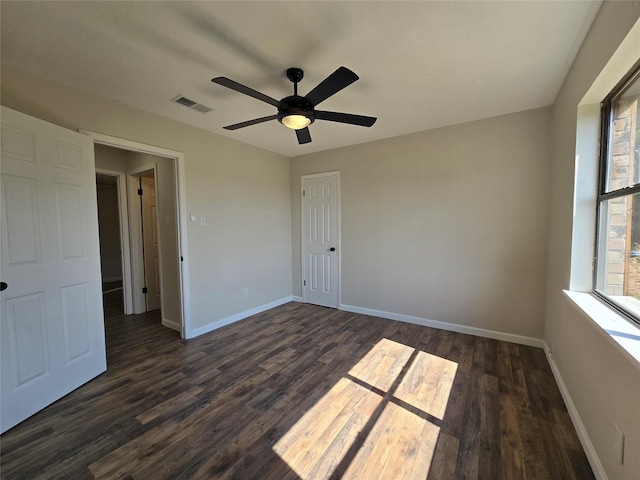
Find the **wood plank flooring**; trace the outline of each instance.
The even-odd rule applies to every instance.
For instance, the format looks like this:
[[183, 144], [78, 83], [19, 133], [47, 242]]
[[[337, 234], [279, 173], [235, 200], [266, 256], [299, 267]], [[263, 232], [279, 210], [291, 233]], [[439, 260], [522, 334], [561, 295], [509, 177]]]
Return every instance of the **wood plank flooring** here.
[[287, 304], [187, 342], [180, 339], [177, 333], [162, 327], [157, 314], [123, 317], [117, 295], [106, 295], [108, 371], [1, 436], [1, 479], [334, 479], [573, 479], [582, 480], [594, 478], [542, 350], [524, 346], [297, 303]]

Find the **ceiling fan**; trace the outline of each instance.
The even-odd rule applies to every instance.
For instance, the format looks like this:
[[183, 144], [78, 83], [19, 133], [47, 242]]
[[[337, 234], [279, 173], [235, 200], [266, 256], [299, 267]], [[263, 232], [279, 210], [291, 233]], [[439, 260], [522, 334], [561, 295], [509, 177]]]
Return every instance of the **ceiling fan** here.
[[278, 110], [277, 114], [259, 118], [223, 127], [228, 130], [234, 130], [276, 119], [289, 128], [295, 130], [299, 145], [311, 142], [311, 138], [308, 126], [316, 120], [322, 120], [371, 127], [378, 118], [345, 113], [316, 110], [316, 106], [328, 98], [359, 79], [355, 73], [345, 67], [340, 67], [319, 84], [305, 96], [298, 95], [297, 85], [302, 79], [305, 73], [299, 68], [289, 68], [286, 72], [287, 77], [294, 85], [294, 94], [279, 100], [273, 98], [225, 77], [217, 77], [210, 80], [213, 82], [275, 106]]

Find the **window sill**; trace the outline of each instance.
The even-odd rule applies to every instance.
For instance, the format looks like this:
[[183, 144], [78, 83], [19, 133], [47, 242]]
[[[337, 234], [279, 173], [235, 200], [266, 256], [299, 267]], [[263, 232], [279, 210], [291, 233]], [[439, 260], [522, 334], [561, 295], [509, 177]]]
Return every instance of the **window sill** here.
[[640, 328], [623, 316], [600, 301], [597, 297], [590, 293], [579, 292], [564, 290], [565, 295], [569, 298], [571, 302], [585, 317], [593, 322], [599, 329], [625, 357], [629, 359], [634, 366], [640, 370]]

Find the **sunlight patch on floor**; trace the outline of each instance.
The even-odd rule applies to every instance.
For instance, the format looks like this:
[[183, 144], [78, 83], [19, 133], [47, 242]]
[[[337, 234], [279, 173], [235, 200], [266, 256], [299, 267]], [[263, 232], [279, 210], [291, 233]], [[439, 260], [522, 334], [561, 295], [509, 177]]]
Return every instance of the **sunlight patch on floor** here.
[[394, 393], [395, 397], [441, 420], [443, 419], [458, 366], [457, 363], [423, 352], [418, 352], [404, 379]]
[[427, 476], [440, 429], [422, 418], [393, 403], [388, 403], [377, 422], [348, 468], [342, 479], [385, 479], [394, 480], [417, 479], [424, 480]]
[[344, 473], [343, 478], [362, 479], [423, 479], [427, 476], [438, 439], [440, 428], [428, 420], [443, 419], [457, 368], [456, 363], [427, 353], [388, 339], [382, 339], [342, 378], [274, 445], [273, 449], [302, 480], [329, 478], [338, 468]]
[[272, 448], [302, 479], [318, 478], [328, 478], [338, 465], [366, 423], [382, 400], [380, 396], [346, 378], [341, 378], [332, 389], [287, 432]]
[[385, 338], [379, 341], [348, 373], [352, 376], [364, 382], [369, 385], [385, 392], [387, 392], [395, 381], [412, 354], [414, 350], [413, 348]]

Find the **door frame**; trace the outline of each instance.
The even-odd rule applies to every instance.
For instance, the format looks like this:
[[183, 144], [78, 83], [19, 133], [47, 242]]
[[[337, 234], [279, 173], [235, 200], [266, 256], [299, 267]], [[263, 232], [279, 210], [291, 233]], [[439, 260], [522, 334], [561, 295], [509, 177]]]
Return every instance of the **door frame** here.
[[180, 287], [180, 296], [181, 334], [182, 338], [187, 339], [193, 336], [191, 325], [188, 264], [187, 230], [186, 194], [185, 171], [185, 158], [184, 153], [138, 142], [86, 130], [79, 130], [79, 132], [92, 138], [94, 143], [131, 151], [155, 155], [167, 158], [173, 161], [176, 198], [177, 239], [179, 256], [176, 260], [178, 264], [178, 280]]
[[131, 274], [131, 266], [129, 236], [129, 227], [128, 206], [126, 180], [126, 176], [125, 172], [115, 170], [96, 168], [96, 174], [116, 177], [120, 234], [122, 273], [124, 312], [125, 316], [133, 313], [133, 308]]
[[336, 262], [337, 270], [337, 309], [341, 308], [341, 238], [341, 197], [340, 192], [341, 188], [340, 179], [340, 171], [332, 171], [323, 173], [303, 175], [301, 177], [300, 198], [301, 228], [300, 232], [301, 254], [302, 301], [307, 304], [306, 291], [304, 283], [306, 274], [305, 265], [306, 253], [304, 237], [305, 227], [305, 197], [302, 193], [304, 190], [304, 181], [310, 179], [328, 177], [336, 177], [336, 222], [337, 226], [336, 241], [337, 258]]

